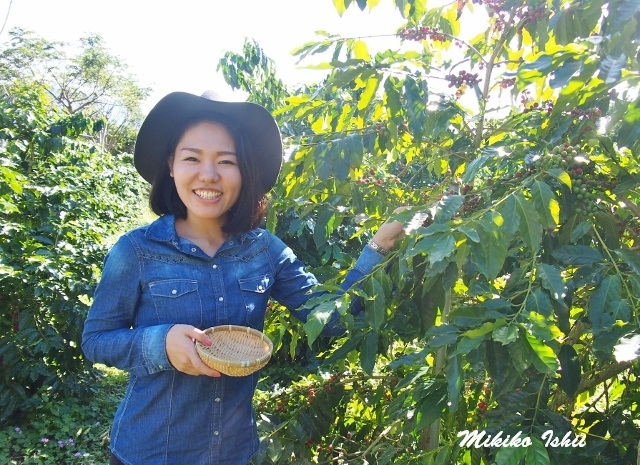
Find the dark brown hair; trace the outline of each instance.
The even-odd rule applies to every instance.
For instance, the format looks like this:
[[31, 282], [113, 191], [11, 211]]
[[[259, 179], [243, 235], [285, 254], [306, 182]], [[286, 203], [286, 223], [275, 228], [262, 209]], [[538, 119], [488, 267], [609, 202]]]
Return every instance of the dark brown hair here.
[[242, 186], [238, 200], [229, 212], [228, 220], [222, 230], [231, 234], [246, 232], [259, 226], [262, 221], [266, 207], [265, 193], [261, 187], [257, 154], [254, 147], [251, 147], [248, 139], [228, 117], [215, 113], [203, 113], [187, 120], [177, 127], [171, 139], [161, 167], [157, 171], [151, 186], [149, 201], [152, 211], [158, 215], [171, 214], [183, 219], [187, 217], [187, 209], [178, 194], [174, 180], [170, 173], [168, 161], [174, 154], [178, 143], [188, 129], [201, 122], [207, 121], [221, 124], [228, 131], [235, 143], [237, 159], [242, 181]]

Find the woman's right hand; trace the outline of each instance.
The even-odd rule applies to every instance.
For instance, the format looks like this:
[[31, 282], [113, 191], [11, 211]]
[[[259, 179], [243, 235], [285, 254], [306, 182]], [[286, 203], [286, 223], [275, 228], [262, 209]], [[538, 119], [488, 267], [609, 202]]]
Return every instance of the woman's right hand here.
[[207, 346], [211, 346], [211, 341], [203, 331], [190, 325], [178, 324], [172, 327], [167, 334], [165, 344], [166, 351], [169, 361], [176, 370], [187, 374], [196, 376], [203, 375], [213, 377], [220, 377], [221, 373], [209, 367], [202, 361], [197, 352], [195, 346], [195, 341], [198, 341]]

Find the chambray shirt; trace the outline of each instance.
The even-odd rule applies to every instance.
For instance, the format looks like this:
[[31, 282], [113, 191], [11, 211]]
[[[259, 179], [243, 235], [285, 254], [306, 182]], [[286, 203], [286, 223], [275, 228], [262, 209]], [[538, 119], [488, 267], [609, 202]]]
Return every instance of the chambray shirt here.
[[[189, 324], [202, 329], [218, 325], [233, 324], [262, 329], [268, 300], [272, 298], [286, 306], [295, 317], [305, 321], [310, 312], [305, 306], [317, 281], [284, 243], [266, 230], [260, 229], [229, 237], [213, 257], [206, 255], [199, 247], [177, 235], [174, 216], [166, 215], [146, 226], [123, 235], [108, 253], [83, 332], [82, 349], [89, 360], [127, 370], [130, 376], [125, 395], [115, 415], [111, 431], [111, 450], [126, 465], [181, 465], [246, 464], [257, 450], [259, 443], [252, 406], [252, 399], [259, 375], [214, 378], [188, 375], [175, 370], [168, 360], [165, 348], [165, 336], [173, 324]], [[348, 273], [341, 288], [346, 289], [371, 270], [383, 257], [366, 246], [353, 268]]]

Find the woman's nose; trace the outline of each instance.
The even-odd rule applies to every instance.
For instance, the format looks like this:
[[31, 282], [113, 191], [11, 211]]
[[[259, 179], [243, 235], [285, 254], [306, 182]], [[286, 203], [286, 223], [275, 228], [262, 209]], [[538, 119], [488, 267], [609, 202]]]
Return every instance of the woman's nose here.
[[200, 172], [200, 179], [207, 181], [215, 181], [219, 179], [219, 174], [216, 163], [212, 162], [203, 163]]

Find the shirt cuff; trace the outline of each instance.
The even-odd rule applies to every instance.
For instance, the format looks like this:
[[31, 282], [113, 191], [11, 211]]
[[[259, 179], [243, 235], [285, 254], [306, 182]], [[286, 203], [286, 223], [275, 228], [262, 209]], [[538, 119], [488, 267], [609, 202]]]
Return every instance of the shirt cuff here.
[[355, 263], [354, 268], [358, 270], [364, 274], [368, 274], [375, 266], [382, 262], [384, 256], [370, 247], [366, 245]]
[[166, 351], [166, 335], [173, 325], [159, 325], [146, 328], [144, 332], [142, 348], [146, 367], [149, 374], [153, 374], [162, 371], [169, 370], [173, 370], [174, 368], [169, 361]]

